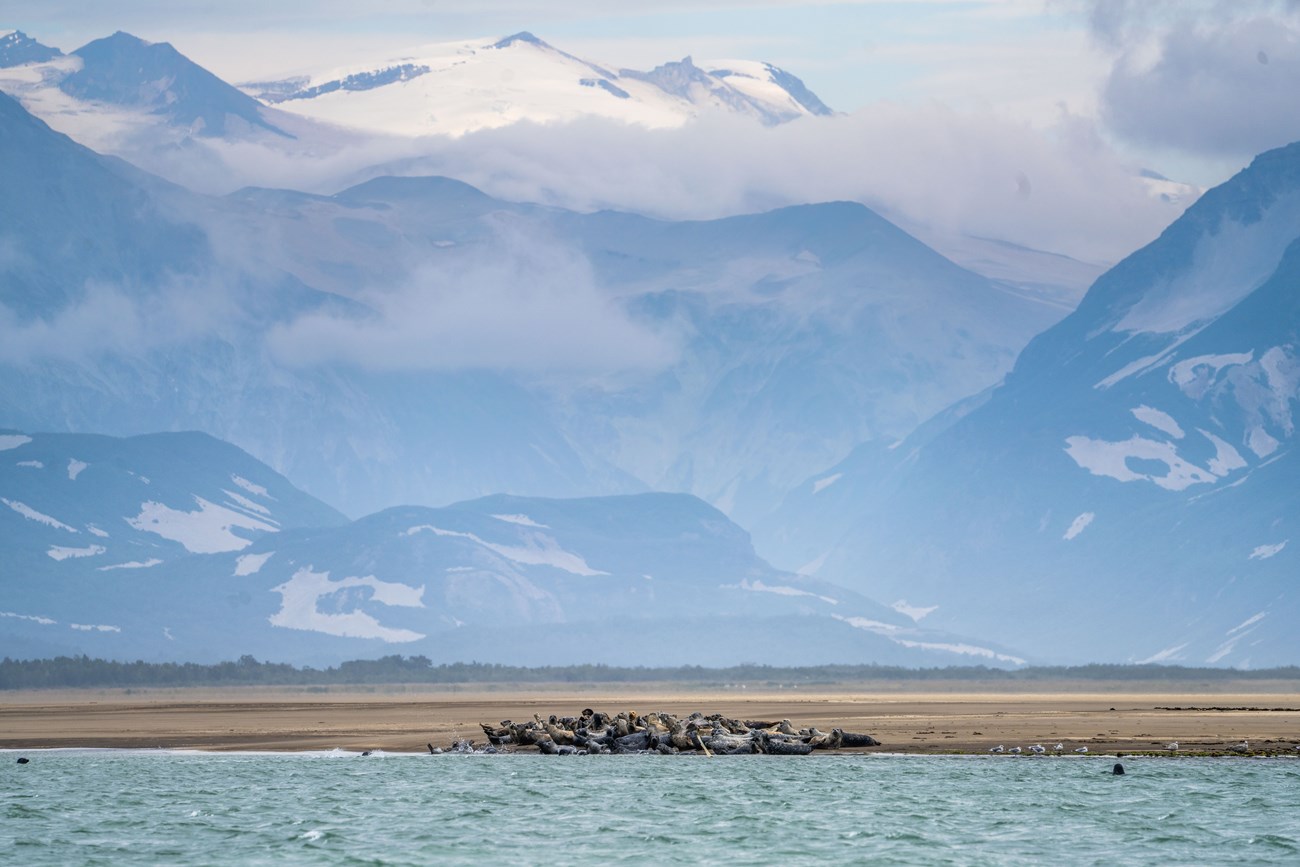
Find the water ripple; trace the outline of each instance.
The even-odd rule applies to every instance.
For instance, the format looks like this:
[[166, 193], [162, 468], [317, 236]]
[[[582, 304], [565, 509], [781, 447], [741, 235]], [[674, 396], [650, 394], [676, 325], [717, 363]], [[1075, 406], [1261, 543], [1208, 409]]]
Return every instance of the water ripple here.
[[386, 756], [380, 761], [281, 755], [220, 756], [153, 752], [49, 753], [29, 766], [8, 768], [0, 779], [0, 818], [0, 851], [21, 850], [20, 862], [38, 867], [67, 863], [200, 864], [428, 864], [637, 862], [806, 865], [846, 861], [877, 864], [1194, 864], [1208, 861], [1295, 865], [1300, 853], [1300, 764], [1293, 760], [1254, 762], [1209, 759], [1131, 760], [1125, 777], [1112, 777], [1106, 760], [1010, 761], [940, 757], [834, 756], [784, 759], [768, 757], [591, 757], [580, 760], [533, 756], [455, 757]]

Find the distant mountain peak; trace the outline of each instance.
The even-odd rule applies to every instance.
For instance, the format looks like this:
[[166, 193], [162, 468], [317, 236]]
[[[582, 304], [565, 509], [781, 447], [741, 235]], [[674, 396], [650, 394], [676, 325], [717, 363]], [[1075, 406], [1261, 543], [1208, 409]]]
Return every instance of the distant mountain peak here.
[[0, 68], [12, 67], [30, 63], [42, 63], [64, 55], [59, 49], [44, 45], [18, 30], [0, 31]]
[[525, 43], [547, 48], [552, 47], [547, 43], [528, 31], [521, 31], [503, 38], [492, 45], [491, 47], [497, 49], [502, 49], [510, 47], [517, 43]]
[[167, 117], [173, 124], [190, 126], [195, 134], [205, 136], [226, 135], [229, 117], [238, 118], [249, 125], [285, 134], [262, 118], [261, 104], [190, 60], [168, 43], [152, 43], [121, 30], [110, 36], [93, 41], [72, 52], [82, 59], [82, 68], [68, 75], [59, 85], [64, 92], [80, 99], [144, 109]]

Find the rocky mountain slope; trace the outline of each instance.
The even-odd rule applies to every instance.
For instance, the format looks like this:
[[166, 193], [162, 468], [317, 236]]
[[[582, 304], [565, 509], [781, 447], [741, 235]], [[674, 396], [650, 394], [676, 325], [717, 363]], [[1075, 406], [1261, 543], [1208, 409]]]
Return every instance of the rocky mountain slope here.
[[1262, 154], [1245, 171], [1208, 193], [1156, 241], [1098, 279], [1077, 311], [1030, 343], [1003, 386], [932, 421], [894, 449], [862, 448], [843, 464], [812, 477], [760, 533], [765, 553], [788, 566], [816, 560], [819, 574], [879, 597], [931, 609], [926, 624], [988, 636], [1055, 658], [1175, 661], [1250, 666], [1293, 662], [1297, 652], [1295, 570], [1296, 498], [1295, 415], [1300, 396], [1300, 144]]

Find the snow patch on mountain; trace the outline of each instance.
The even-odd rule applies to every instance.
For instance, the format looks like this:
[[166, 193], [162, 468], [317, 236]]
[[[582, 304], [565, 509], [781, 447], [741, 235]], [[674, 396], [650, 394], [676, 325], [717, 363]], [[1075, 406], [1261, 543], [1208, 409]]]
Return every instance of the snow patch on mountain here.
[[125, 519], [129, 525], [138, 530], [153, 533], [179, 543], [192, 553], [215, 553], [239, 550], [249, 545], [251, 540], [236, 535], [231, 531], [236, 528], [260, 532], [276, 532], [277, 528], [269, 523], [212, 503], [199, 496], [193, 496], [198, 508], [197, 512], [173, 509], [161, 503], [150, 501], [143, 503], [138, 516]]
[[1263, 620], [1267, 616], [1267, 612], [1259, 612], [1237, 626], [1230, 629], [1225, 634], [1230, 636], [1247, 629], [1253, 626]]
[[1016, 656], [997, 652], [991, 649], [974, 645], [959, 643], [930, 642], [918, 641], [894, 637], [892, 640], [905, 647], [949, 652], [954, 654], [989, 659], [1019, 665], [1027, 665], [1027, 660]]
[[40, 625], [56, 625], [57, 621], [47, 617], [36, 615], [29, 615], [6, 611], [0, 611], [0, 617], [16, 619], [36, 623]]
[[610, 573], [592, 569], [581, 556], [565, 550], [551, 537], [540, 534], [532, 534], [526, 537], [522, 546], [500, 544], [487, 541], [472, 533], [440, 529], [431, 525], [420, 525], [408, 529], [404, 535], [414, 535], [420, 532], [430, 532], [437, 536], [465, 538], [514, 562], [526, 565], [538, 565], [549, 566], [584, 577], [606, 575]]
[[860, 616], [844, 616], [832, 613], [832, 617], [853, 627], [889, 637], [898, 632], [903, 628], [897, 625], [885, 623]]
[[123, 632], [120, 627], [114, 625], [98, 624], [89, 624], [69, 623], [69, 627], [74, 630], [92, 632], [117, 633]]
[[1261, 426], [1254, 426], [1247, 432], [1247, 446], [1258, 458], [1265, 458], [1273, 454], [1280, 445], [1279, 441], [1271, 435]]
[[1210, 440], [1217, 452], [1208, 464], [1208, 470], [1214, 475], [1223, 477], [1235, 470], [1247, 467], [1247, 462], [1236, 449], [1221, 438], [1203, 429], [1197, 431]]
[[1084, 512], [1077, 516], [1063, 535], [1063, 539], [1067, 541], [1072, 540], [1085, 530], [1093, 521], [1095, 517], [1095, 513], [1091, 512]]
[[1182, 658], [1181, 654], [1184, 649], [1188, 647], [1188, 643], [1185, 642], [1180, 644], [1163, 649], [1137, 662], [1140, 665], [1161, 663], [1178, 661]]
[[26, 435], [4, 434], [0, 434], [0, 451], [4, 451], [14, 449], [27, 443], [32, 442], [32, 438]]
[[97, 556], [106, 552], [106, 548], [99, 545], [91, 545], [79, 548], [58, 546], [51, 546], [46, 553], [50, 558], [59, 561]]
[[916, 622], [920, 621], [928, 615], [939, 609], [939, 605], [921, 607], [909, 604], [905, 599], [900, 599], [891, 605], [891, 608]]
[[1259, 612], [1237, 626], [1230, 629], [1225, 633], [1227, 639], [1220, 644], [1212, 654], [1206, 658], [1206, 662], [1210, 664], [1218, 663], [1233, 652], [1239, 643], [1253, 632], [1255, 627], [1266, 617], [1267, 612]]
[[282, 597], [281, 609], [269, 618], [270, 624], [290, 629], [313, 631], [344, 637], [376, 639], [389, 643], [403, 643], [424, 639], [423, 634], [407, 629], [386, 627], [366, 611], [354, 610], [341, 613], [330, 613], [319, 610], [319, 605], [323, 598], [354, 588], [370, 591], [369, 601], [389, 606], [423, 608], [424, 586], [414, 587], [399, 583], [382, 581], [372, 576], [342, 578], [336, 581], [330, 579], [329, 572], [315, 572], [309, 567], [301, 568], [285, 583], [272, 589]]
[[262, 498], [274, 501], [276, 499], [268, 493], [267, 488], [252, 482], [238, 475], [232, 475], [231, 480], [234, 484], [253, 494]]
[[525, 515], [519, 514], [496, 514], [491, 516], [498, 520], [522, 526], [543, 529], [550, 529], [547, 525], [539, 523]]
[[813, 482], [812, 491], [814, 494], [819, 493], [832, 485], [843, 477], [843, 473], [836, 473], [817, 480]]
[[274, 554], [274, 552], [268, 552], [260, 554], [247, 554], [239, 556], [236, 561], [236, 567], [234, 573], [234, 577], [242, 577], [258, 573], [262, 567]]
[[762, 592], [791, 597], [809, 597], [818, 599], [832, 605], [838, 605], [839, 601], [833, 598], [786, 585], [770, 585], [756, 579], [752, 581], [745, 579], [738, 583], [719, 585], [720, 589], [732, 589], [753, 592]]
[[1248, 557], [1248, 560], [1267, 560], [1279, 554], [1286, 546], [1289, 540], [1283, 540], [1281, 543], [1260, 545], [1255, 548]]
[[270, 520], [271, 513], [268, 508], [255, 502], [250, 499], [239, 494], [222, 488], [222, 493], [227, 496], [230, 500], [240, 508], [244, 510], [254, 512], [266, 517]]
[[165, 561], [155, 558], [150, 558], [149, 560], [143, 561], [134, 561], [99, 567], [97, 567], [97, 571], [108, 571], [124, 569], [138, 569], [151, 568], [161, 564]]
[[1108, 389], [1121, 381], [1155, 367], [1168, 360], [1170, 352], [1164, 352], [1139, 358], [1127, 364], [1119, 370], [1096, 383], [1093, 387], [1100, 390]]
[[19, 461], [16, 465], [20, 467], [39, 469], [44, 469], [44, 463], [38, 460]]
[[25, 518], [57, 529], [61, 529], [73, 533], [79, 533], [76, 529], [19, 501], [15, 501], [0, 497], [0, 500], [12, 510]]
[[86, 524], [86, 530], [92, 535], [101, 538], [109, 538], [110, 534], [106, 532], [94, 524]]
[[1185, 432], [1173, 417], [1163, 411], [1144, 405], [1131, 409], [1132, 414], [1139, 420], [1177, 439], [1181, 439], [1185, 436]]
[[75, 481], [80, 473], [86, 469], [89, 465], [84, 462], [74, 458], [69, 460], [67, 468], [67, 473], [69, 480]]
[[1197, 398], [1203, 394], [1207, 386], [1214, 381], [1220, 370], [1228, 366], [1249, 364], [1253, 358], [1253, 351], [1241, 353], [1232, 353], [1196, 356], [1171, 365], [1168, 375], [1169, 381], [1174, 384], [1189, 397]]
[[[1136, 435], [1125, 441], [1112, 442], [1081, 436], [1068, 436], [1066, 451], [1077, 465], [1095, 475], [1109, 477], [1122, 482], [1147, 480], [1169, 491], [1181, 491], [1194, 484], [1213, 483], [1218, 479], [1216, 475], [1180, 457], [1175, 446], [1171, 443], [1155, 441]], [[1139, 472], [1129, 468], [1130, 459], [1164, 464], [1168, 468], [1166, 473]]]

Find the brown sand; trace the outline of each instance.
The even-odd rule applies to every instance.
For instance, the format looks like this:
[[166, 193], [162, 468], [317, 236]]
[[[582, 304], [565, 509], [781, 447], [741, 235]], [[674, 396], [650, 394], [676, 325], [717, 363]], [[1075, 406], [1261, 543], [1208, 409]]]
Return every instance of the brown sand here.
[[328, 689], [224, 689], [35, 691], [0, 693], [0, 748], [76, 747], [191, 748], [210, 750], [301, 750], [322, 749], [424, 751], [426, 742], [445, 747], [461, 736], [484, 742], [478, 723], [530, 719], [533, 713], [575, 715], [582, 709], [720, 713], [749, 721], [789, 719], [795, 725], [870, 733], [883, 743], [872, 751], [922, 753], [985, 752], [993, 745], [1087, 746], [1092, 753], [1164, 751], [1167, 743], [1178, 740], [1182, 753], [1222, 752], [1247, 739], [1253, 752], [1294, 752], [1300, 741], [1300, 693], [1293, 684], [1239, 684], [1188, 689], [1169, 685], [1060, 684], [1011, 693], [1004, 684], [912, 684], [882, 683], [793, 689], [688, 689], [679, 685], [574, 687], [484, 687]]

